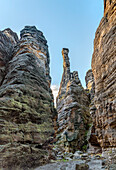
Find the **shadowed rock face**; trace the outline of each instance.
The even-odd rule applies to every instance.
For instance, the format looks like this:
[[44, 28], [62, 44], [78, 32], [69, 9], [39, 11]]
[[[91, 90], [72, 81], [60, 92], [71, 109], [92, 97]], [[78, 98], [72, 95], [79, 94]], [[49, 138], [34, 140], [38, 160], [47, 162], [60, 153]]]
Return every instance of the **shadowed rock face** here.
[[[7, 64], [10, 59], [11, 59], [14, 46], [18, 41], [18, 37], [17, 37], [16, 33], [15, 33], [11, 30], [9, 28], [7, 29], [3, 30], [5, 31], [0, 31], [0, 84], [1, 84], [5, 75], [6, 69]], [[12, 40], [13, 38], [13, 42]]]
[[12, 169], [13, 166], [21, 168], [31, 167], [45, 163], [49, 161], [50, 152], [47, 151], [50, 150], [50, 142], [52, 141], [52, 137], [54, 133], [52, 120], [54, 116], [55, 111], [54, 110], [53, 99], [51, 89], [49, 88], [51, 79], [49, 73], [49, 56], [47, 42], [43, 34], [34, 27], [26, 26], [21, 32], [21, 38], [18, 42], [15, 34], [10, 34], [0, 32], [1, 36], [3, 51], [0, 47], [1, 58], [5, 61], [4, 68], [5, 66], [5, 73], [3, 74], [2, 81], [0, 88], [0, 162], [0, 167], [7, 167]]
[[90, 105], [89, 105], [91, 117], [92, 117], [92, 122], [91, 133], [89, 141], [89, 148], [88, 152], [93, 153], [97, 153], [101, 152], [101, 148], [99, 143], [98, 142], [97, 137], [95, 132], [96, 128], [95, 130], [96, 124], [96, 113], [95, 115], [96, 108], [94, 104], [95, 88], [95, 86], [94, 77], [91, 69], [87, 71], [85, 79], [86, 83], [86, 88], [88, 89], [86, 89], [88, 93], [90, 101]]
[[91, 69], [87, 71], [85, 79], [86, 83], [86, 88], [88, 89], [89, 93], [90, 97], [89, 95], [91, 101], [94, 97], [95, 89], [94, 77]]
[[58, 117], [57, 121], [58, 125], [57, 138], [57, 143], [62, 147], [62, 151], [71, 152], [69, 151], [73, 152], [79, 149], [86, 149], [87, 145], [87, 134], [89, 129], [89, 125], [91, 122], [90, 114], [89, 113], [89, 99], [87, 94], [83, 88], [80, 81], [78, 77], [78, 72], [76, 71], [75, 70], [72, 74], [70, 71], [70, 64], [68, 54], [69, 50], [65, 48], [62, 50], [63, 60], [63, 73], [59, 91], [57, 98], [57, 107]]
[[97, 139], [103, 149], [110, 148], [116, 148], [116, 49], [115, 45], [116, 41], [116, 1], [114, 0], [111, 1], [107, 0], [105, 2], [104, 11], [104, 15], [96, 32], [94, 43], [94, 51], [92, 59], [92, 70], [94, 75], [95, 83], [95, 96], [94, 103], [96, 108], [95, 115], [96, 113], [96, 118], [95, 133], [97, 137]]

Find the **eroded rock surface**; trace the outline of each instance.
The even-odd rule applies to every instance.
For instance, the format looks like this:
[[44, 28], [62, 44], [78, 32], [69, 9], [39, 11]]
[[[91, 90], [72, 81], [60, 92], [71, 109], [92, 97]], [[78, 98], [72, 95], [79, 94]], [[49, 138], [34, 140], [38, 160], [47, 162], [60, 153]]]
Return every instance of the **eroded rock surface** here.
[[103, 150], [107, 150], [107, 148], [112, 151], [113, 148], [116, 148], [116, 45], [115, 47], [116, 41], [116, 1], [114, 0], [104, 0], [104, 15], [96, 32], [94, 43], [94, 51], [92, 59], [92, 69], [95, 81], [95, 92], [94, 103], [96, 108], [95, 115], [95, 134], [99, 143]]
[[73, 152], [79, 149], [87, 149], [87, 135], [91, 121], [90, 115], [89, 112], [89, 99], [87, 94], [83, 88], [79, 79], [77, 70], [72, 73], [70, 71], [70, 64], [68, 54], [69, 50], [65, 48], [62, 50], [63, 60], [63, 73], [59, 91], [56, 104], [57, 104], [58, 119], [57, 120], [58, 125], [57, 136], [57, 144], [66, 152]]
[[[15, 34], [12, 30], [8, 29], [3, 30], [5, 31], [0, 31], [0, 85], [2, 84], [6, 71], [7, 64], [10, 59], [11, 59], [14, 46], [18, 41], [18, 36], [17, 38], [16, 32]], [[13, 39], [14, 41], [11, 40]]]
[[94, 102], [95, 90], [95, 86], [94, 77], [91, 69], [87, 71], [85, 79], [86, 83], [86, 90], [89, 97], [90, 103], [89, 107], [90, 111], [90, 112], [92, 119], [91, 131], [89, 141], [89, 148], [88, 152], [93, 153], [100, 153], [102, 150], [100, 145], [97, 139], [97, 137], [95, 132], [96, 128], [95, 130], [96, 126], [96, 113], [95, 115], [96, 108]]
[[0, 49], [1, 59], [2, 57], [0, 68], [4, 65], [3, 75], [1, 76], [0, 97], [0, 167], [5, 168], [11, 169], [14, 167], [24, 168], [28, 168], [39, 165], [49, 162], [49, 158], [51, 153], [50, 143], [52, 140], [54, 132], [53, 128], [53, 124], [52, 120], [55, 114], [52, 93], [50, 87], [49, 89], [51, 79], [49, 73], [49, 56], [47, 42], [42, 32], [38, 31], [35, 27], [26, 26], [21, 32], [21, 39], [18, 41], [15, 34], [11, 34], [11, 30], [10, 32], [5, 31], [0, 33], [0, 37], [1, 43]]
[[92, 101], [94, 97], [95, 91], [95, 86], [94, 77], [91, 69], [87, 71], [85, 79], [86, 83], [86, 87], [89, 93], [89, 99]]

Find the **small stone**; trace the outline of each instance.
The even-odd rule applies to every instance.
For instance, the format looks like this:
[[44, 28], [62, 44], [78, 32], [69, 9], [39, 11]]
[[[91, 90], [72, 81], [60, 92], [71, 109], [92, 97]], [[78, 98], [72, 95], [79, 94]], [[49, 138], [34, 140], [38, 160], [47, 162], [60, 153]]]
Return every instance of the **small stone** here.
[[73, 160], [69, 157], [64, 157], [65, 160]]
[[76, 165], [76, 170], [89, 170], [89, 165], [85, 164], [79, 164], [81, 165], [77, 164]]
[[76, 154], [83, 154], [83, 152], [81, 151], [77, 151], [73, 154], [75, 155]]
[[106, 161], [104, 159], [102, 162], [102, 165], [106, 165]]
[[67, 170], [67, 166], [69, 165], [64, 165], [59, 169], [62, 170]]
[[81, 156], [78, 151], [76, 151], [73, 156], [73, 159], [80, 159], [81, 157]]
[[88, 153], [85, 153], [84, 155], [83, 153], [81, 157], [83, 158], [88, 157]]

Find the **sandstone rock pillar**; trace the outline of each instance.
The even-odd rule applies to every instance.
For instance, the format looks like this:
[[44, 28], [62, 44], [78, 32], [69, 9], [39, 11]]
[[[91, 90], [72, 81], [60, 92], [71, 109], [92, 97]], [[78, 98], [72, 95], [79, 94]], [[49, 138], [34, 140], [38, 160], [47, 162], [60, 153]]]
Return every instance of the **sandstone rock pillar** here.
[[62, 82], [62, 86], [64, 86], [70, 79], [70, 64], [68, 55], [69, 51], [69, 49], [65, 48], [62, 49], [63, 63], [63, 69]]
[[78, 76], [78, 72], [76, 71], [70, 72], [70, 64], [68, 54], [69, 50], [65, 48], [64, 47], [62, 51], [63, 59], [63, 73], [62, 78], [56, 103], [57, 105], [58, 118], [57, 121], [58, 126], [57, 135], [57, 143], [62, 149], [62, 151], [69, 152], [74, 152], [79, 149], [86, 150], [88, 145], [87, 138], [89, 127], [91, 120], [89, 112], [89, 100], [87, 94], [82, 86]]
[[[42, 164], [49, 162], [49, 158], [51, 153], [51, 149], [50, 144], [53, 139], [54, 132], [53, 125], [53, 119], [55, 115], [52, 92], [49, 86], [51, 78], [49, 72], [49, 56], [47, 42], [42, 32], [38, 30], [33, 26], [26, 26], [21, 32], [21, 39], [15, 45], [13, 49], [10, 54], [10, 59], [8, 58], [7, 67], [4, 78], [0, 87], [0, 168], [7, 169], [29, 169]], [[12, 45], [8, 45], [12, 42], [4, 36], [6, 46], [3, 46], [3, 51], [9, 50]], [[10, 35], [10, 39], [13, 40], [13, 39]], [[6, 54], [6, 60], [8, 56]], [[6, 35], [9, 37], [9, 34]]]

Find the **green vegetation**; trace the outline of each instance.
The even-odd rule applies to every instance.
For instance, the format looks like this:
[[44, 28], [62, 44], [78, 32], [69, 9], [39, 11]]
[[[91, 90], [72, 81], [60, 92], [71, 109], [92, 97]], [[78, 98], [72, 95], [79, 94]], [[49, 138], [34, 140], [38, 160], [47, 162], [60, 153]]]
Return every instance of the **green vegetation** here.
[[112, 154], [112, 150], [111, 150], [107, 153]]
[[87, 125], [87, 129], [89, 129], [92, 125], [92, 123], [88, 124]]
[[83, 151], [86, 151], [87, 149], [87, 145], [84, 145], [82, 148]]
[[68, 162], [70, 160], [67, 160], [63, 158], [64, 159], [58, 160], [56, 161], [58, 162]]

